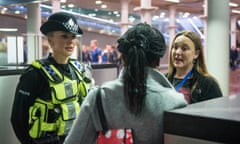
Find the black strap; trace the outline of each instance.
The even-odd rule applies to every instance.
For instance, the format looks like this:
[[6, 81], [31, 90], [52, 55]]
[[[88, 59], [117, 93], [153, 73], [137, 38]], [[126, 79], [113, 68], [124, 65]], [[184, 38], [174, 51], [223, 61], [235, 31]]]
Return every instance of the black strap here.
[[108, 128], [105, 116], [103, 109], [102, 102], [101, 93], [102, 89], [100, 86], [97, 90], [97, 94], [96, 98], [97, 106], [98, 111], [101, 124], [102, 128], [103, 128], [103, 132], [105, 132], [109, 129]]
[[[103, 129], [102, 131], [104, 135], [107, 131], [108, 129], [108, 128], [105, 116], [103, 109], [102, 102], [101, 93], [102, 89], [100, 86], [97, 90], [97, 94], [96, 99], [97, 107], [100, 119], [100, 121]], [[127, 137], [126, 132], [127, 134], [126, 130], [127, 130], [125, 127], [124, 132], [124, 138], [123, 140], [124, 144], [126, 143], [126, 139]]]

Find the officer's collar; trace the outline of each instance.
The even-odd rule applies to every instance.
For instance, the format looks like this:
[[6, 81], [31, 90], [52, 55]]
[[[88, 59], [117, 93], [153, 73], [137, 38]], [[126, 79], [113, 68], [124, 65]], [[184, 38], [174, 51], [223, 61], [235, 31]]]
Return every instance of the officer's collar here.
[[54, 58], [50, 55], [49, 55], [47, 59], [51, 64], [56, 65], [61, 65], [59, 66], [63, 65], [62, 66], [70, 64], [69, 63], [69, 59], [67, 64], [58, 64]]

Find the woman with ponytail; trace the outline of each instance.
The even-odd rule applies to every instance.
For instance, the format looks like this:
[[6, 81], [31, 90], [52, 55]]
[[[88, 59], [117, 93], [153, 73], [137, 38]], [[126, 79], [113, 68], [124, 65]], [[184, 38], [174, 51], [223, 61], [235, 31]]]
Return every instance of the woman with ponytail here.
[[[166, 48], [164, 37], [157, 29], [145, 23], [139, 23], [130, 29], [118, 39], [118, 51], [120, 52], [123, 66], [120, 73], [119, 77], [115, 80], [107, 82], [101, 85], [102, 92], [101, 95], [103, 111], [104, 111], [108, 127], [112, 129], [123, 128], [133, 129], [134, 140], [135, 144], [163, 144], [163, 115], [164, 111], [179, 108], [185, 106], [186, 102], [183, 95], [177, 92], [163, 74], [158, 70], [160, 62], [160, 58], [165, 54]], [[79, 115], [65, 142], [67, 144], [95, 144], [98, 135], [98, 131], [102, 130], [100, 123], [96, 102], [97, 88], [90, 91], [90, 92], [83, 102]]]

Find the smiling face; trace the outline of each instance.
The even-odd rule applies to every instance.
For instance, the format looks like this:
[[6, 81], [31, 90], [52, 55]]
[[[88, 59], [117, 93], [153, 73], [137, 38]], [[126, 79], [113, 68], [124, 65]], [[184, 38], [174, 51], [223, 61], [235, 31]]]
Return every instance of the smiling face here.
[[77, 36], [73, 34], [68, 32], [60, 31], [55, 31], [48, 34], [48, 40], [53, 52], [52, 57], [59, 63], [65, 63], [68, 59], [68, 57], [72, 55], [75, 46], [75, 42], [74, 41], [76, 37]]
[[183, 70], [189, 71], [193, 66], [193, 61], [198, 58], [199, 53], [198, 49], [196, 52], [195, 47], [195, 46], [191, 39], [183, 35], [179, 35], [175, 40], [171, 49], [171, 57], [173, 65], [176, 69], [177, 70]]

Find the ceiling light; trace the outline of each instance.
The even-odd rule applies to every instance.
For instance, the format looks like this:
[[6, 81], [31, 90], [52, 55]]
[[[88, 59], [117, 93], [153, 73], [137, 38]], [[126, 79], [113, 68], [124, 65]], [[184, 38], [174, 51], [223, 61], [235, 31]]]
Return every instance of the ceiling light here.
[[164, 18], [166, 14], [165, 12], [161, 12], [160, 14], [160, 18]]
[[179, 3], [181, 1], [179, 0], [164, 0], [170, 2]]
[[105, 9], [106, 7], [107, 9], [107, 5], [103, 4], [102, 6], [101, 4], [101, 8]]
[[12, 32], [17, 31], [19, 30], [16, 28], [0, 28], [0, 31], [8, 32]]
[[193, 19], [198, 19], [198, 17], [197, 16], [193, 16]]
[[152, 20], [156, 20], [160, 18], [159, 17], [158, 15], [154, 15], [152, 18]]
[[100, 0], [96, 0], [95, 3], [98, 4], [102, 4], [102, 1]]
[[185, 14], [184, 12], [183, 18], [188, 18], [190, 14], [191, 13], [186, 12]]
[[87, 28], [88, 31], [92, 31], [92, 28], [90, 27]]
[[[32, 3], [41, 3], [41, 0], [34, 0], [36, 1], [32, 1]], [[45, 0], [45, 1], [46, 1], [47, 0]]]
[[100, 30], [99, 33], [102, 34], [106, 31], [104, 30]]
[[6, 11], [9, 9], [5, 7], [1, 10]]
[[238, 10], [232, 10], [232, 13], [235, 13], [240, 14], [240, 11]]
[[13, 12], [16, 14], [20, 14], [20, 11], [16, 10], [18, 11]]
[[5, 14], [8, 9], [4, 7], [1, 11], [1, 14]]
[[164, 21], [165, 22], [169, 22], [169, 18], [164, 18], [163, 22]]
[[119, 12], [117, 11], [112, 12], [115, 14], [119, 14]]
[[131, 22], [131, 23], [135, 21], [136, 20], [135, 17], [131, 16], [127, 19]]
[[238, 5], [239, 4], [230, 2], [229, 5], [229, 6], [234, 7], [238, 7]]
[[73, 8], [74, 6], [74, 4], [69, 4], [68, 6], [69, 8]]
[[60, 0], [60, 3], [66, 3], [68, 1], [66, 0]]

